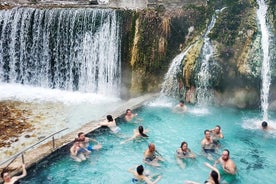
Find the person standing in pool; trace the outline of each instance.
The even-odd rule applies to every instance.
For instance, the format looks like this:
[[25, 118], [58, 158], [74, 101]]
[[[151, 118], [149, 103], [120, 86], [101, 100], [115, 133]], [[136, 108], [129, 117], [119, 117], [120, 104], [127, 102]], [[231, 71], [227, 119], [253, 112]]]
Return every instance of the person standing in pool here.
[[236, 174], [237, 170], [236, 166], [233, 160], [231, 159], [230, 158], [230, 151], [228, 149], [224, 149], [224, 151], [223, 151], [221, 156], [216, 162], [215, 160], [215, 165], [217, 164], [221, 164], [223, 171], [229, 174], [234, 175]]
[[221, 129], [220, 125], [216, 125], [216, 127], [214, 129], [210, 130], [212, 141], [213, 139], [213, 144], [216, 144], [214, 145], [219, 146], [220, 143], [219, 140], [224, 138], [224, 136]]
[[107, 115], [106, 117], [106, 121], [100, 123], [99, 125], [101, 126], [105, 126], [109, 127], [112, 132], [116, 134], [120, 132], [121, 128], [120, 130], [120, 127], [117, 126], [116, 122], [111, 115]]
[[129, 141], [139, 138], [147, 138], [148, 136], [149, 135], [144, 134], [148, 132], [148, 130], [144, 130], [143, 126], [139, 126], [138, 129], [134, 129], [133, 132], [133, 136], [129, 138], [124, 141], [123, 141], [119, 144], [123, 144]]
[[[88, 149], [89, 151], [98, 150], [103, 147], [101, 146], [103, 145], [99, 144], [99, 142], [94, 139], [93, 139], [86, 137], [84, 133], [83, 132], [79, 132], [81, 133], [78, 133], [78, 138], [75, 139], [77, 140], [82, 143], [83, 143], [84, 147]], [[92, 146], [88, 143], [91, 141], [92, 141], [96, 143], [96, 145]]]
[[174, 107], [173, 112], [178, 113], [183, 113], [187, 111], [187, 109], [186, 105], [185, 105], [183, 100], [180, 100], [179, 104], [178, 104]]
[[188, 143], [184, 141], [181, 144], [180, 149], [179, 147], [176, 151], [176, 160], [179, 165], [181, 168], [185, 168], [185, 162], [184, 164], [183, 159], [190, 158], [196, 158], [196, 156], [188, 147]]
[[130, 122], [134, 119], [133, 118], [137, 116], [137, 114], [133, 114], [131, 110], [132, 109], [127, 109], [125, 115], [124, 119], [125, 117], [125, 121]]
[[1, 173], [1, 176], [4, 182], [3, 184], [12, 184], [17, 183], [18, 180], [26, 176], [27, 174], [26, 167], [25, 169], [25, 164], [22, 164], [22, 174], [18, 176], [15, 176], [11, 177], [9, 172], [8, 171], [4, 169]]
[[205, 155], [206, 155], [209, 160], [213, 160], [213, 158], [211, 154], [215, 152], [216, 151], [215, 149], [215, 145], [213, 144], [213, 140], [212, 140], [210, 131], [209, 130], [205, 130], [204, 133], [205, 137], [202, 139], [201, 144], [202, 150]]
[[154, 166], [159, 166], [161, 165], [157, 162], [159, 161], [164, 161], [164, 159], [162, 157], [157, 151], [154, 144], [152, 143], [151, 142], [148, 146], [148, 148], [144, 153], [144, 159], [143, 161], [147, 164]]
[[141, 165], [139, 165], [136, 169], [136, 171], [132, 168], [128, 170], [129, 172], [133, 174], [135, 178], [132, 179], [132, 182], [135, 183], [141, 181], [146, 183], [147, 184], [156, 184], [161, 178], [161, 176], [159, 176], [153, 181], [150, 180], [152, 179], [148, 176], [144, 175], [144, 167]]

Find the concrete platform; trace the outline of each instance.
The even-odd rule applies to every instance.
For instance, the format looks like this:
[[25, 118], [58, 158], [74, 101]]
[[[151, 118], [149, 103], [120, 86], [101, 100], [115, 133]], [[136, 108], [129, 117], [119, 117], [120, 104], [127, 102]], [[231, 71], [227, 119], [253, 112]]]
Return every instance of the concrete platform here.
[[[27, 169], [33, 165], [34, 164], [39, 162], [57, 150], [67, 145], [72, 142], [76, 137], [79, 132], [83, 132], [86, 134], [90, 133], [99, 128], [101, 127], [97, 125], [100, 122], [104, 121], [106, 119], [100, 119], [96, 121], [92, 121], [87, 123], [78, 129], [65, 135], [60, 138], [55, 140], [55, 146], [53, 149], [53, 142], [51, 138], [47, 139], [43, 144], [43, 142], [39, 145], [29, 150], [24, 153], [24, 161]], [[145, 102], [155, 98], [159, 96], [159, 94], [148, 94], [143, 96], [131, 99], [127, 101], [122, 105], [120, 106], [113, 112], [107, 114], [111, 114], [114, 118], [119, 117], [125, 114], [126, 109], [136, 109], [142, 106]], [[0, 166], [1, 173], [4, 167], [5, 168], [11, 161], [13, 162], [9, 165], [8, 170], [12, 171], [10, 175], [16, 175], [22, 172], [21, 166], [23, 160], [21, 155], [18, 155], [18, 156], [15, 160], [6, 158], [10, 160]], [[0, 182], [2, 182], [2, 178], [1, 177]]]

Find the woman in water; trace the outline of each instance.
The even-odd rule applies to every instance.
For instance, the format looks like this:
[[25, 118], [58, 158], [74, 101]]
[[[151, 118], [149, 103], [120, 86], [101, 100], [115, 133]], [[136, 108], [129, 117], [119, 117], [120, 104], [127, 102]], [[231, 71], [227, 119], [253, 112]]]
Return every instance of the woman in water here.
[[[217, 168], [213, 166], [208, 163], [205, 163], [205, 167], [206, 166], [212, 170], [209, 175], [209, 178], [203, 183], [208, 184], [220, 184], [220, 174]], [[200, 184], [200, 183], [192, 181], [185, 181], [184, 184]]]
[[179, 165], [181, 168], [185, 168], [185, 162], [184, 164], [183, 159], [188, 158], [196, 158], [196, 156], [188, 147], [188, 146], [187, 142], [183, 141], [185, 142], [182, 142], [180, 148], [179, 147], [176, 151], [176, 160]]
[[119, 144], [123, 144], [129, 141], [139, 138], [145, 138], [149, 136], [144, 133], [148, 132], [148, 130], [144, 130], [143, 126], [139, 126], [138, 129], [134, 129], [133, 132], [133, 136], [129, 138], [124, 141], [123, 141]]

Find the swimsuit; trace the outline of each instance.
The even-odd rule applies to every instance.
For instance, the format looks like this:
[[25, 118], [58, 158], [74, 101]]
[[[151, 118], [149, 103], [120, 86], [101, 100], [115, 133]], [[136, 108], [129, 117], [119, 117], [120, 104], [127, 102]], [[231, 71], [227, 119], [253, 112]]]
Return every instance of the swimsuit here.
[[116, 134], [117, 133], [121, 130], [121, 128], [117, 126], [113, 128], [112, 127], [112, 132]]
[[207, 153], [214, 153], [215, 151], [215, 149], [214, 148], [208, 149], [203, 148], [204, 152]]
[[88, 144], [87, 148], [89, 151], [93, 151], [93, 146], [89, 145]]
[[149, 162], [153, 161], [156, 157], [156, 155], [152, 155], [151, 157], [147, 157], [146, 156], [145, 161]]

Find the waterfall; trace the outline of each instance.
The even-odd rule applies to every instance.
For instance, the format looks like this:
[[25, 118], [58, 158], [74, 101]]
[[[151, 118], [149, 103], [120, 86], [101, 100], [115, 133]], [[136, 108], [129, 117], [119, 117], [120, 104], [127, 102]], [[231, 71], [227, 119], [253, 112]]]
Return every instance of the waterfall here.
[[198, 74], [198, 78], [197, 95], [197, 103], [203, 105], [210, 104], [213, 98], [213, 94], [211, 90], [210, 89], [210, 81], [211, 77], [210, 68], [210, 59], [212, 58], [213, 54], [213, 48], [209, 38], [208, 35], [213, 28], [216, 22], [216, 18], [218, 13], [222, 12], [225, 8], [226, 7], [223, 8], [215, 11], [215, 14], [213, 15], [211, 20], [204, 35], [203, 36], [203, 46], [201, 52], [201, 58], [202, 56], [200, 70]]
[[216, 15], [213, 15], [210, 23], [208, 26], [206, 31], [203, 37], [203, 45], [201, 53], [202, 59], [199, 73], [198, 74], [198, 79], [197, 96], [197, 100], [198, 104], [208, 104], [211, 102], [213, 95], [210, 91], [209, 89], [210, 85], [209, 84], [211, 77], [211, 75], [209, 69], [209, 62], [211, 58], [213, 55], [213, 48], [209, 38], [208, 35], [213, 27], [214, 27], [216, 20]]
[[267, 6], [264, 1], [265, 0], [257, 0], [259, 7], [257, 11], [257, 16], [259, 23], [261, 31], [261, 46], [263, 58], [262, 65], [262, 80], [261, 99], [261, 105], [263, 113], [263, 120], [268, 120], [268, 107], [269, 103], [268, 102], [270, 85], [271, 81], [270, 66], [269, 47], [269, 33], [268, 28], [266, 24], [266, 20]]
[[169, 96], [177, 96], [175, 95], [179, 94], [179, 82], [177, 78], [178, 74], [182, 73], [181, 70], [181, 64], [185, 56], [192, 47], [194, 45], [192, 45], [189, 47], [183, 52], [179, 54], [175, 57], [170, 65], [169, 69], [164, 78], [164, 82], [162, 83], [161, 94], [163, 94]]
[[115, 10], [101, 9], [61, 9], [63, 8], [49, 9], [16, 8], [9, 10], [0, 10], [0, 81], [6, 83], [18, 83], [37, 87], [62, 89], [63, 90], [102, 94], [112, 96], [119, 96], [121, 77], [119, 25]]

